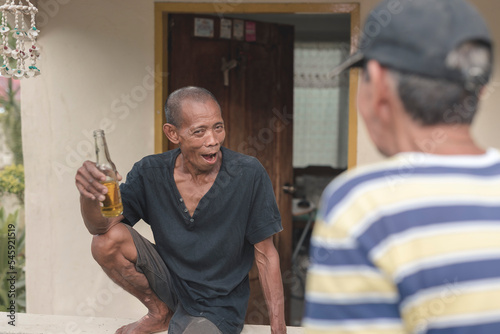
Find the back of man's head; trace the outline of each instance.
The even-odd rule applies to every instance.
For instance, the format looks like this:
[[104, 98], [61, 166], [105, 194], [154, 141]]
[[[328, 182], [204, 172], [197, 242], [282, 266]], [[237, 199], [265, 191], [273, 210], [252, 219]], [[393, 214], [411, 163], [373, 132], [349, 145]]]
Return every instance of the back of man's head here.
[[384, 0], [374, 9], [366, 20], [359, 45], [359, 51], [332, 72], [332, 76], [350, 67], [363, 66], [370, 60], [374, 60], [389, 69], [398, 86], [398, 92], [406, 110], [415, 120], [423, 125], [445, 124], [450, 123], [470, 124], [476, 111], [480, 93], [489, 80], [492, 72], [492, 40], [487, 26], [482, 16], [465, 0]]
[[192, 86], [188, 86], [179, 89], [171, 93], [167, 99], [164, 107], [166, 122], [173, 125], [177, 127], [182, 127], [182, 105], [184, 101], [189, 100], [197, 102], [204, 103], [208, 101], [213, 101], [217, 105], [220, 111], [220, 106], [217, 100], [213, 94], [204, 88]]
[[465, 83], [430, 77], [406, 72], [390, 68], [390, 73], [395, 81], [399, 96], [406, 110], [414, 120], [423, 125], [450, 124], [471, 124], [477, 111], [480, 97], [482, 90], [491, 74], [492, 70], [492, 55], [490, 47], [478, 42], [465, 42], [449, 54], [447, 61], [449, 67], [462, 72]]

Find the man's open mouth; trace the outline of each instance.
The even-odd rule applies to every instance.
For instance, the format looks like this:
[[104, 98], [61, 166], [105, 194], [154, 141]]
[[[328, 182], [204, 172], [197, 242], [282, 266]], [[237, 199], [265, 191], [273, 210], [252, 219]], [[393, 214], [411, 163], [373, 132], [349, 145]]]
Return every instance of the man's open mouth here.
[[216, 161], [217, 157], [217, 153], [212, 153], [214, 154], [210, 154], [202, 155], [202, 156], [207, 162], [212, 163]]

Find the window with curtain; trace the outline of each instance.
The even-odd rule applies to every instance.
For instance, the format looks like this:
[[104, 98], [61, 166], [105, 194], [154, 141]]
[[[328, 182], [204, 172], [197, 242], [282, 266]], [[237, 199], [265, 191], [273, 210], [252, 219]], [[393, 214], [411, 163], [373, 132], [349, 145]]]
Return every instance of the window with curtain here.
[[328, 73], [349, 55], [349, 43], [317, 42], [295, 42], [294, 84], [294, 151], [293, 164], [295, 168], [304, 168], [308, 166], [329, 166], [333, 168], [347, 168], [348, 108], [349, 81], [348, 72], [331, 79]]

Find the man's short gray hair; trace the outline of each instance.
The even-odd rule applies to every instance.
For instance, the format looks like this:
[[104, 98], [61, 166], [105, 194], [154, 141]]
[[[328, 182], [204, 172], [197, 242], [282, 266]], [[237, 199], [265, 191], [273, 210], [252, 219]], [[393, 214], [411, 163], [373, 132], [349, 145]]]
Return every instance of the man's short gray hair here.
[[460, 83], [426, 77], [391, 69], [390, 72], [397, 83], [398, 93], [406, 110], [414, 120], [424, 125], [449, 124], [471, 124], [477, 111], [481, 91], [490, 79], [492, 71], [492, 52], [491, 47], [480, 42], [466, 42], [450, 53], [446, 59], [448, 67], [461, 71], [465, 82]]
[[166, 122], [175, 126], [179, 128], [182, 124], [182, 101], [189, 100], [203, 103], [211, 100], [215, 102], [219, 109], [219, 111], [221, 110], [220, 106], [217, 100], [213, 94], [204, 88], [192, 86], [188, 86], [177, 90], [170, 94], [165, 103], [164, 110], [165, 112]]

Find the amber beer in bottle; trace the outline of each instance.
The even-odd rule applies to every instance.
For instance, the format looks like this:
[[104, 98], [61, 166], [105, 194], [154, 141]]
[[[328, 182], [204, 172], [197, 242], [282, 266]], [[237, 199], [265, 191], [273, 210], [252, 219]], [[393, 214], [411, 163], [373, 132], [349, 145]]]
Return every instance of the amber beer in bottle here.
[[106, 180], [101, 182], [101, 183], [107, 187], [108, 191], [102, 204], [101, 208], [101, 212], [104, 217], [116, 217], [123, 213], [123, 209], [115, 164], [111, 160], [105, 137], [104, 130], [95, 130], [94, 132], [96, 155], [97, 158], [96, 163], [97, 168], [106, 175]]

